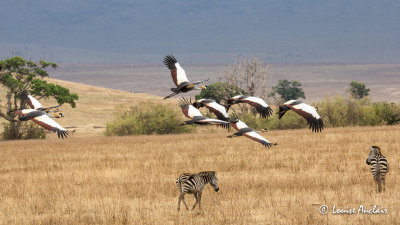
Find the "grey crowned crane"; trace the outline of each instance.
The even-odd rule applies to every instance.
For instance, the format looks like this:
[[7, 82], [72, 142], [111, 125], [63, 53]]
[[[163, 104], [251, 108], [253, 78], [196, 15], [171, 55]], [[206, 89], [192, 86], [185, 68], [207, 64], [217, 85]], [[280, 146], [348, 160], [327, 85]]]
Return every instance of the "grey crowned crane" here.
[[231, 138], [240, 136], [244, 136], [255, 141], [256, 141], [269, 148], [270, 147], [273, 145], [277, 145], [277, 143], [272, 143], [260, 135], [258, 134], [267, 130], [258, 131], [254, 129], [250, 128], [242, 121], [238, 119], [232, 119], [230, 123], [233, 128], [238, 131], [232, 135], [228, 136], [227, 137]]
[[192, 105], [191, 98], [190, 100], [183, 98], [180, 101], [180, 106], [185, 116], [192, 120], [186, 121], [185, 120], [185, 124], [181, 124], [184, 125], [197, 124], [204, 125], [211, 124], [215, 124], [227, 129], [231, 128], [230, 127], [230, 123], [226, 121], [223, 121], [218, 119], [214, 119], [203, 116], [199, 110]]
[[173, 81], [175, 83], [176, 87], [177, 88], [170, 88], [173, 93], [165, 97], [164, 99], [166, 99], [176, 95], [180, 93], [187, 92], [193, 90], [204, 90], [208, 87], [206, 85], [202, 85], [200, 88], [195, 85], [208, 81], [208, 79], [203, 81], [189, 82], [189, 81], [184, 70], [183, 69], [179, 64], [173, 55], [166, 55], [163, 61], [164, 63], [170, 70]]
[[[30, 109], [23, 109], [21, 110], [17, 110], [16, 112], [19, 116], [20, 114], [19, 120], [22, 121], [26, 121], [31, 120], [37, 124], [50, 131], [56, 132], [58, 136], [58, 138], [66, 138], [70, 131], [69, 131], [65, 129], [53, 120], [50, 117], [46, 112], [42, 110]], [[58, 117], [62, 117], [62, 113], [61, 116], [59, 113], [54, 115], [54, 117], [58, 118]]]
[[261, 116], [261, 117], [265, 118], [269, 117], [273, 114], [273, 110], [271, 108], [263, 99], [256, 97], [247, 96], [241, 95], [237, 95], [227, 100], [227, 110], [225, 111], [228, 111], [230, 107], [234, 104], [242, 103], [246, 103], [254, 107]]
[[210, 99], [201, 99], [196, 101], [191, 105], [198, 109], [202, 107], [205, 107], [210, 111], [216, 115], [219, 120], [223, 120], [224, 121], [229, 122], [229, 116], [226, 111], [226, 108], [223, 106], [219, 104], [214, 100]]
[[30, 95], [26, 95], [24, 99], [25, 99], [27, 104], [33, 109], [44, 111], [47, 113], [52, 112], [57, 112], [59, 111], [58, 108], [60, 105], [44, 108], [39, 101], [32, 96]]
[[320, 116], [317, 112], [318, 111], [318, 107], [313, 107], [301, 101], [297, 100], [290, 100], [279, 106], [279, 112], [276, 114], [279, 114], [279, 119], [281, 119], [286, 112], [290, 110], [294, 111], [301, 116], [306, 119], [310, 129], [314, 132], [320, 132], [324, 129], [324, 125], [323, 121]]

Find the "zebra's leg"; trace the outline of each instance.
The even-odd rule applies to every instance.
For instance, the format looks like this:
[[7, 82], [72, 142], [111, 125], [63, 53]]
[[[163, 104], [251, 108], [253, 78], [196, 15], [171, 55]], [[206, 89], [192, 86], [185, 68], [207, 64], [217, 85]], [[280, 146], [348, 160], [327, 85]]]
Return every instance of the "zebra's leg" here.
[[[188, 207], [185, 201], [184, 195], [181, 200], [182, 200], [187, 210], [188, 210]], [[182, 183], [183, 182], [179, 181], [179, 188], [181, 192], [182, 190]], [[179, 208], [180, 208], [178, 204], [178, 210], [179, 212]]]
[[192, 208], [193, 211], [198, 202], [198, 199], [197, 192], [195, 193], [194, 194], [196, 201]]
[[185, 201], [185, 198], [183, 196], [182, 200], [187, 210], [189, 210], [189, 209]]
[[183, 198], [184, 200], [184, 197], [185, 193], [181, 193], [178, 200], [178, 211], [180, 211], [180, 203]]
[[199, 209], [201, 209], [201, 201], [202, 191], [200, 191], [198, 195], [199, 201]]

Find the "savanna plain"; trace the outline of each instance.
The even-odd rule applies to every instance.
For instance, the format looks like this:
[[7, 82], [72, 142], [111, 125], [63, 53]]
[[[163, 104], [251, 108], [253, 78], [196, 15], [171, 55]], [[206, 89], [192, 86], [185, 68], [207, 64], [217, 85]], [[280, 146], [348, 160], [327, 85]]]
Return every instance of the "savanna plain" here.
[[[68, 140], [60, 141], [55, 139], [0, 142], [0, 224], [7, 224], [378, 224], [399, 224], [400, 199], [399, 184], [399, 173], [400, 125], [395, 126], [332, 128], [316, 134], [307, 129], [270, 131], [262, 135], [279, 144], [269, 149], [244, 137], [229, 139], [227, 131], [213, 127], [201, 128], [197, 133], [176, 135], [112, 137], [71, 135]], [[197, 172], [206, 170], [216, 170], [220, 189], [217, 193], [208, 185], [203, 192], [202, 210], [187, 211], [182, 204], [180, 213], [176, 210], [179, 192], [174, 180], [181, 172]], [[369, 168], [365, 162], [371, 145], [379, 145], [391, 166], [386, 179], [386, 192], [377, 194]], [[332, 214], [333, 204], [338, 208], [358, 208], [362, 204], [367, 210], [377, 205], [378, 209], [385, 208], [389, 212], [382, 214]], [[320, 205], [327, 205], [329, 209], [326, 215], [319, 214]], [[190, 207], [194, 202], [194, 195], [187, 195], [186, 200]]]
[[[66, 128], [77, 130], [65, 140], [58, 140], [55, 134], [48, 134], [45, 140], [0, 141], [0, 224], [379, 224], [400, 224], [399, 175], [400, 126], [327, 128], [321, 133], [312, 133], [309, 129], [269, 131], [261, 135], [278, 144], [269, 149], [244, 137], [226, 138], [231, 132], [213, 126], [198, 128], [196, 132], [188, 134], [114, 137], [105, 137], [103, 133], [107, 123], [112, 121], [115, 109], [138, 105], [145, 100], [178, 106], [177, 99], [164, 100], [154, 95], [132, 93], [65, 81], [49, 79], [49, 81], [66, 87], [81, 97], [76, 108], [64, 105], [60, 108], [65, 117], [56, 121]], [[174, 181], [182, 172], [197, 172], [215, 169], [219, 182], [219, 193], [207, 186], [203, 192], [201, 210], [188, 211], [181, 204], [181, 212], [177, 211], [179, 191]], [[391, 165], [386, 180], [386, 192], [378, 193], [375, 188], [370, 168], [365, 162], [371, 145], [379, 145]], [[386, 214], [332, 214], [333, 205], [338, 209], [357, 209], [361, 205], [370, 210], [375, 204], [378, 209], [388, 209]], [[377, 95], [396, 102], [397, 92], [389, 92], [395, 95]], [[190, 207], [195, 201], [193, 195], [186, 195], [186, 201]], [[319, 211], [321, 205], [328, 205], [328, 213], [323, 215]], [[43, 105], [55, 105], [54, 100], [41, 99]]]

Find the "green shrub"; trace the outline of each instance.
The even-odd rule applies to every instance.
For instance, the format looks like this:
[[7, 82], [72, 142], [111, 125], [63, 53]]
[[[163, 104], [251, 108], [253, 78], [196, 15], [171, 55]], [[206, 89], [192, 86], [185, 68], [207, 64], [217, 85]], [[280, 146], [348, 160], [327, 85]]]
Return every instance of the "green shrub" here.
[[323, 100], [316, 104], [319, 108], [319, 114], [323, 119], [326, 126], [334, 127], [347, 126], [371, 126], [389, 124], [394, 124], [400, 115], [400, 106], [393, 103], [389, 104], [385, 102], [380, 102], [372, 103], [369, 98], [356, 99], [344, 98], [340, 96], [335, 96], [333, 99], [328, 96]]
[[[16, 139], [45, 139], [46, 138], [46, 134], [44, 129], [34, 123], [27, 121], [29, 122], [24, 122], [22, 123], [18, 133], [17, 134], [19, 138]], [[5, 140], [13, 140], [16, 138], [12, 136], [12, 135], [10, 123], [3, 123], [3, 129], [2, 138]]]
[[373, 109], [375, 113], [380, 119], [383, 123], [390, 125], [395, 124], [400, 118], [400, 105], [392, 103], [391, 104], [384, 102], [373, 103]]
[[183, 122], [182, 113], [178, 109], [174, 110], [169, 106], [162, 104], [157, 104], [150, 102], [144, 102], [137, 106], [132, 107], [128, 110], [117, 109], [114, 121], [107, 124], [105, 135], [110, 136], [138, 135], [151, 134], [167, 134], [191, 132], [194, 128], [190, 126], [180, 126]]

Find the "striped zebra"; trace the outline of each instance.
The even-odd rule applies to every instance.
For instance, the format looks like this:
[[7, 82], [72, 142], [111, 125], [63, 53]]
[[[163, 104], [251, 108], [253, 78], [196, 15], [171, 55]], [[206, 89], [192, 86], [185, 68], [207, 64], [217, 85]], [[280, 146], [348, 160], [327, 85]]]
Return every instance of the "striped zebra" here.
[[389, 171], [389, 165], [385, 156], [382, 155], [379, 147], [377, 146], [371, 146], [370, 148], [371, 150], [366, 161], [367, 165], [371, 165], [371, 171], [373, 176], [379, 192], [381, 192], [382, 188], [382, 183], [383, 185], [383, 189], [385, 192], [385, 177], [386, 175]]
[[199, 208], [201, 209], [201, 199], [203, 188], [209, 183], [217, 193], [219, 189], [218, 184], [218, 179], [216, 175], [215, 171], [206, 171], [196, 174], [191, 174], [186, 180], [182, 181], [178, 180], [182, 175], [182, 178], [187, 175], [182, 174], [177, 180], [177, 183], [180, 189], [180, 195], [178, 201], [178, 212], [180, 209], [180, 202], [183, 201], [187, 210], [189, 210], [189, 209], [184, 199], [185, 194], [192, 194], [195, 196], [196, 202], [193, 206], [192, 210], [194, 209], [197, 204], [199, 204]]
[[182, 173], [176, 180], [176, 184], [179, 188], [180, 191], [182, 183], [186, 181], [191, 175], [194, 175], [191, 173]]

